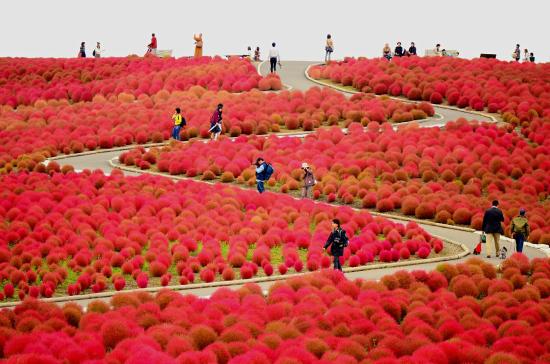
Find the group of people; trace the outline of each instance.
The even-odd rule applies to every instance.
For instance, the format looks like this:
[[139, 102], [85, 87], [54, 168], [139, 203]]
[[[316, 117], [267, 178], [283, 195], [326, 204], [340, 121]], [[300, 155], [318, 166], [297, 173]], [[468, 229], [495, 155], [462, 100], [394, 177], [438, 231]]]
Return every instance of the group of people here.
[[[529, 52], [529, 51], [526, 47], [523, 52], [523, 62], [530, 62], [534, 63], [535, 61], [535, 57], [533, 52]], [[521, 58], [521, 51], [520, 44], [516, 44], [515, 50], [512, 54], [512, 58], [517, 62], [519, 62]]]
[[[222, 116], [223, 106], [221, 103], [217, 105], [216, 109], [213, 114], [210, 121], [210, 128], [208, 132], [210, 133], [211, 140], [217, 140], [222, 131], [223, 120]], [[172, 130], [172, 138], [175, 140], [180, 141], [181, 139], [180, 135], [182, 128], [187, 125], [187, 121], [183, 116], [181, 112], [181, 108], [177, 107], [174, 114], [172, 115], [172, 119], [174, 123]]]
[[[105, 51], [101, 48], [101, 46], [100, 42], [96, 42], [96, 47], [92, 52], [92, 57], [97, 58], [101, 58], [101, 54]], [[81, 42], [80, 48], [77, 57], [80, 58], [85, 58], [87, 57], [86, 52], [85, 42]]]
[[[482, 240], [486, 245], [486, 254], [487, 258], [491, 258], [494, 250], [495, 256], [505, 260], [507, 252], [506, 247], [500, 248], [500, 235], [504, 233], [502, 226], [504, 220], [504, 216], [501, 210], [498, 208], [499, 204], [499, 200], [494, 200], [491, 207], [485, 211], [482, 223]], [[526, 215], [526, 211], [524, 208], [520, 208], [519, 215], [512, 219], [510, 230], [516, 244], [516, 252], [520, 253], [523, 251], [523, 247], [525, 240], [530, 234], [530, 229]]]
[[388, 43], [386, 43], [382, 51], [382, 56], [387, 59], [390, 60], [394, 57], [412, 56], [416, 56], [417, 54], [417, 49], [414, 42], [411, 42], [411, 44], [408, 50], [404, 49], [401, 42], [397, 42], [397, 44], [392, 54], [392, 51]]

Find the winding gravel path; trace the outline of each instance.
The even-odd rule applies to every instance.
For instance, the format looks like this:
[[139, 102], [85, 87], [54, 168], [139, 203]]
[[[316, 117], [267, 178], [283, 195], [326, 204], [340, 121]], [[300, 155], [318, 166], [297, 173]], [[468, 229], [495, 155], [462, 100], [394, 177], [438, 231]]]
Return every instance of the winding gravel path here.
[[[113, 167], [108, 163], [112, 159], [116, 159], [122, 150], [100, 152], [95, 154], [60, 157], [56, 158], [59, 164], [72, 164], [76, 170], [91, 169], [100, 169], [109, 174]], [[306, 90], [311, 87], [320, 85], [309, 80], [304, 74], [307, 67], [317, 62], [288, 61], [283, 63], [283, 67], [278, 71], [284, 84], [289, 86], [293, 89]], [[418, 223], [421, 227], [431, 234], [445, 239], [462, 243], [472, 251], [479, 239], [479, 234], [472, 230], [456, 229], [452, 227], [438, 226], [427, 223]], [[450, 121], [455, 120], [460, 117], [471, 120], [495, 122], [490, 118], [460, 110], [454, 110], [433, 105], [436, 111], [442, 118], [425, 121], [421, 123], [423, 127], [435, 126], [439, 127]], [[346, 273], [347, 278], [379, 279], [383, 276], [399, 270], [415, 270], [419, 269], [432, 270], [440, 263], [424, 263], [416, 265], [375, 269], [364, 271]], [[529, 245], [524, 248], [524, 252], [529, 258], [542, 257], [548, 256], [548, 250], [542, 250]], [[213, 293], [218, 287], [209, 287], [188, 290], [184, 292], [201, 296], [207, 296]], [[515, 246], [511, 240], [506, 238], [500, 243], [507, 247], [509, 252], [513, 252]], [[264, 75], [269, 72], [269, 65], [263, 62], [259, 67], [259, 72]], [[70, 297], [85, 307], [90, 299], [78, 299], [78, 297]], [[258, 285], [267, 290], [274, 282], [262, 282]], [[501, 261], [493, 257], [490, 262], [496, 265]], [[461, 262], [470, 256], [463, 257], [452, 262]], [[136, 175], [140, 174], [124, 171], [128, 175]], [[100, 299], [109, 300], [108, 296]], [[231, 287], [238, 288], [239, 284]], [[393, 220], [399, 222], [403, 220]]]

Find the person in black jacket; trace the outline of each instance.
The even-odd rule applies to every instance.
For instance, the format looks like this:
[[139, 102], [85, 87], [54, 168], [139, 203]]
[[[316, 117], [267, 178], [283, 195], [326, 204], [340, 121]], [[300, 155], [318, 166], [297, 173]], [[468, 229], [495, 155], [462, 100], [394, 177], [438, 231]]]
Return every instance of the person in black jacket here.
[[394, 54], [395, 57], [402, 57], [404, 54], [404, 50], [401, 44], [401, 42], [397, 42], [397, 46], [395, 47]]
[[487, 239], [487, 258], [491, 258], [491, 252], [492, 248], [490, 240], [494, 241], [495, 254], [499, 254], [500, 250], [499, 242], [500, 240], [500, 235], [503, 234], [502, 222], [504, 221], [504, 217], [502, 211], [498, 207], [499, 203], [498, 200], [494, 200], [491, 207], [485, 211], [482, 224], [482, 229], [489, 239]]
[[410, 46], [408, 51], [409, 55], [413, 56], [412, 55], [416, 56], [417, 54], [417, 50], [414, 42], [411, 42], [411, 46]]
[[324, 249], [327, 249], [330, 245], [331, 249], [331, 253], [334, 258], [334, 269], [342, 271], [342, 267], [339, 259], [343, 254], [344, 249], [348, 243], [348, 239], [345, 231], [341, 228], [339, 219], [333, 219], [332, 224], [333, 230], [329, 236], [324, 246]]

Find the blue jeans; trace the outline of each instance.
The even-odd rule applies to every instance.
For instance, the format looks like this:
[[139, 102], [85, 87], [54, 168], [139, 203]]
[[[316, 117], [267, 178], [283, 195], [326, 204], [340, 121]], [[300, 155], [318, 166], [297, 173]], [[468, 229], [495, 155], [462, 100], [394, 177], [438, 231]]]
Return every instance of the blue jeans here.
[[172, 138], [176, 140], [180, 140], [180, 138], [179, 134], [181, 129], [181, 125], [176, 125], [173, 127]]
[[257, 181], [257, 188], [259, 193], [263, 193], [265, 190], [264, 185], [264, 181]]
[[520, 233], [516, 233], [514, 236], [516, 243], [516, 251], [520, 253], [521, 253], [523, 249], [523, 245], [525, 240], [525, 236], [524, 235]]

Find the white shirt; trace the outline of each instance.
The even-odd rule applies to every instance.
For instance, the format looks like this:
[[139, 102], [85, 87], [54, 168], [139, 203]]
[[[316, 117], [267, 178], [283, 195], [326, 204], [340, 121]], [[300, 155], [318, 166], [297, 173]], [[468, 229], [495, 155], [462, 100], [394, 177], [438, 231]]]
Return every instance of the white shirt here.
[[279, 57], [279, 51], [275, 48], [271, 48], [269, 52], [269, 58], [275, 58], [279, 59], [280, 55]]

